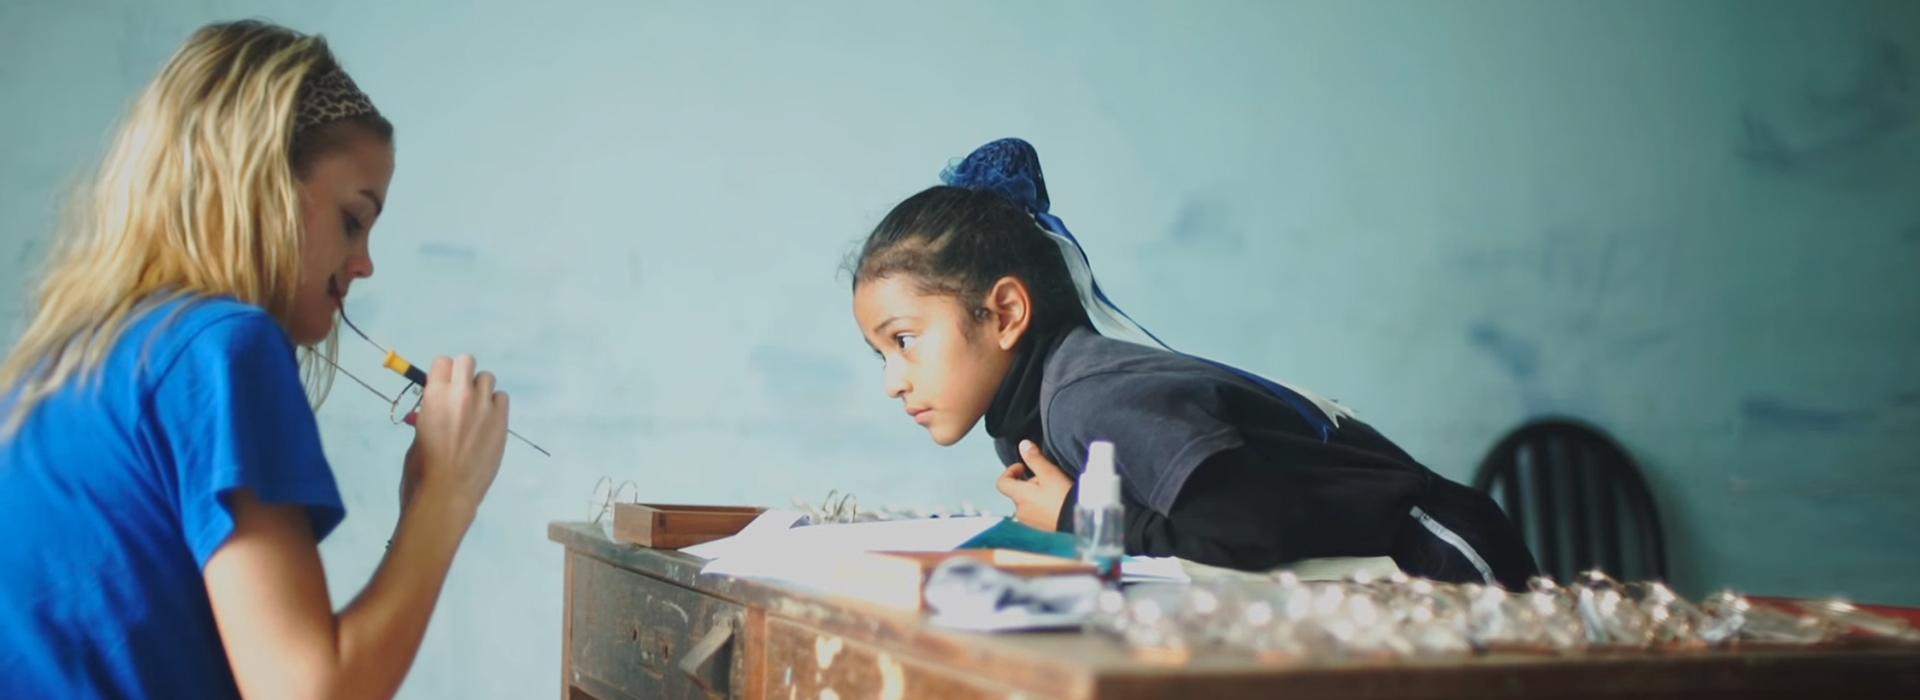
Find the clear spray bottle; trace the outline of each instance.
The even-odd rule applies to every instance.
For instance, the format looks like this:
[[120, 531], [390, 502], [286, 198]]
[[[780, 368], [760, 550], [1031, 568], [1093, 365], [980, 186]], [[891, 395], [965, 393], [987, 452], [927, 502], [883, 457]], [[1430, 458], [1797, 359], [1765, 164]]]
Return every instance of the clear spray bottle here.
[[1084, 469], [1079, 478], [1074, 517], [1076, 552], [1080, 559], [1097, 565], [1102, 580], [1117, 582], [1120, 577], [1120, 563], [1124, 553], [1124, 507], [1121, 501], [1121, 486], [1115, 466], [1113, 443], [1097, 440], [1090, 445]]

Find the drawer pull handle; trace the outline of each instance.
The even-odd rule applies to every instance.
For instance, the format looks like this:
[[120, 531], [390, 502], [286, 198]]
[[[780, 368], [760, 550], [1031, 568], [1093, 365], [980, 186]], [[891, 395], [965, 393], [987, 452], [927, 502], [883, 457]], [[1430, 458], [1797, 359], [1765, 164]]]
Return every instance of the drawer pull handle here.
[[[689, 649], [677, 666], [686, 674], [691, 682], [709, 695], [724, 697], [728, 696], [731, 667], [730, 654], [718, 653], [726, 647], [733, 635], [733, 620], [724, 617], [717, 620], [696, 645]], [[721, 659], [728, 659], [723, 662], [715, 663]]]

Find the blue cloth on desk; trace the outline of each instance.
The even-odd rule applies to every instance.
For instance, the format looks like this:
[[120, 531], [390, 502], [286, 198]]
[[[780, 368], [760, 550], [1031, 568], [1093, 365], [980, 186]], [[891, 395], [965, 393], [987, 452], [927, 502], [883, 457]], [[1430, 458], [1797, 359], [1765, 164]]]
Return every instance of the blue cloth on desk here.
[[958, 549], [1005, 549], [1070, 558], [1077, 556], [1074, 536], [1070, 533], [1049, 532], [1041, 531], [1011, 519], [1005, 519], [961, 545]]

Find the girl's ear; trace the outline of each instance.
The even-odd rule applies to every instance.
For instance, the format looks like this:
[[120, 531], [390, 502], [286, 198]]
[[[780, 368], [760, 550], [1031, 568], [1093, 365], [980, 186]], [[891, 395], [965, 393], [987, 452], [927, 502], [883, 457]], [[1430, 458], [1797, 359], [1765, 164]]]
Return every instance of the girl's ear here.
[[986, 295], [983, 310], [987, 312], [987, 317], [982, 320], [988, 323], [994, 342], [1003, 350], [1011, 350], [1030, 327], [1032, 320], [1032, 307], [1030, 294], [1024, 283], [1011, 275], [998, 280]]

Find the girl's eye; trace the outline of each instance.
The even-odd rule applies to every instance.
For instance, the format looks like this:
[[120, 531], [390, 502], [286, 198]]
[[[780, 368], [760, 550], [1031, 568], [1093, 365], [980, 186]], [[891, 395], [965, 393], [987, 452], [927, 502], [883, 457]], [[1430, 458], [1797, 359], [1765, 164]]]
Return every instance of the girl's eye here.
[[911, 334], [899, 334], [894, 337], [899, 348], [903, 350], [909, 349], [917, 338]]
[[346, 235], [350, 238], [357, 237], [360, 233], [364, 231], [364, 227], [360, 219], [349, 213], [343, 212], [343, 215]]

